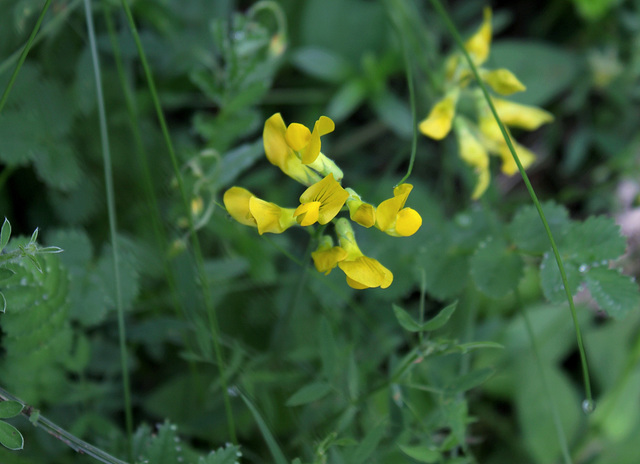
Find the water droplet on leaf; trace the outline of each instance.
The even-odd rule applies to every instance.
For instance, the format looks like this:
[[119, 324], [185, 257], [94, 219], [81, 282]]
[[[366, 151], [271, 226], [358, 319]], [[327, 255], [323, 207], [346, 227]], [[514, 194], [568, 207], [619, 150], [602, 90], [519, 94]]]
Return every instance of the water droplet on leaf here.
[[582, 409], [585, 414], [590, 414], [594, 411], [596, 406], [595, 401], [589, 399], [585, 399], [582, 403], [581, 405]]

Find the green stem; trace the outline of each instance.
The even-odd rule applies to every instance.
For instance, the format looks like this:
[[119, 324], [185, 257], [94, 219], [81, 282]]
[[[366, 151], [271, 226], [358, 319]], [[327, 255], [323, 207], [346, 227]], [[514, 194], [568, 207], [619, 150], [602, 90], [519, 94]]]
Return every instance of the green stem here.
[[413, 74], [411, 64], [412, 62], [409, 56], [409, 52], [408, 45], [404, 38], [403, 29], [401, 19], [394, 14], [395, 8], [389, 7], [390, 15], [393, 23], [397, 30], [398, 36], [402, 46], [404, 64], [405, 66], [405, 71], [409, 93], [410, 106], [412, 119], [412, 139], [410, 159], [406, 175], [395, 185], [399, 185], [403, 183], [408, 179], [412, 172], [415, 160], [417, 149], [417, 141], [418, 137], [417, 124], [417, 119], [415, 99], [415, 91], [413, 79]]
[[566, 437], [562, 426], [556, 402], [550, 388], [541, 358], [539, 349], [531, 323], [528, 315], [521, 303], [519, 292], [516, 291], [516, 300], [518, 308], [525, 323], [526, 330], [531, 342], [531, 346], [540, 375], [540, 379], [542, 383], [545, 395], [549, 403], [552, 414], [554, 425], [565, 464], [572, 464], [572, 460], [570, 455]]
[[34, 27], [20, 56], [15, 69], [0, 99], [0, 112], [1, 112], [8, 98], [10, 91], [14, 84], [20, 69], [24, 62], [39, 30], [45, 15], [51, 3], [51, 0], [46, 0], [39, 17]]
[[43, 429], [48, 433], [68, 446], [78, 453], [87, 455], [105, 464], [127, 464], [126, 462], [112, 456], [101, 449], [94, 446], [82, 440], [59, 426], [50, 420], [39, 414], [39, 410], [36, 409], [17, 398], [2, 388], [0, 388], [0, 400], [5, 401], [15, 401], [23, 405], [22, 415], [26, 417], [35, 426]]
[[213, 344], [220, 377], [229, 433], [232, 442], [237, 442], [233, 414], [227, 386], [227, 380], [220, 342], [220, 331], [210, 292], [209, 284], [204, 267], [204, 263], [200, 243], [194, 227], [193, 217], [177, 158], [156, 89], [153, 77], [130, 9], [127, 0], [122, 0], [122, 5], [125, 12], [132, 35], [134, 39], [157, 115], [157, 116], [170, 157], [186, 215], [198, 273], [208, 317]]
[[569, 306], [575, 330], [577, 343], [580, 356], [586, 400], [591, 404], [593, 403], [589, 371], [584, 345], [575, 307], [562, 260], [548, 223], [537, 196], [521, 163], [510, 138], [496, 111], [486, 86], [481, 79], [474, 63], [464, 46], [464, 42], [443, 6], [439, 0], [431, 0], [431, 2], [440, 15], [466, 59], [499, 127], [521, 175], [542, 222], [551, 245], [559, 270]]
[[126, 334], [122, 296], [121, 279], [119, 267], [120, 258], [117, 237], [117, 224], [113, 178], [111, 166], [111, 158], [102, 85], [90, 0], [84, 0], [86, 19], [94, 74], [96, 85], [96, 91], [105, 179], [108, 212], [113, 261], [113, 269], [115, 281], [117, 317], [118, 323], [120, 358], [124, 396], [126, 429], [129, 447], [130, 459], [132, 461], [132, 454], [133, 421], [130, 388], [130, 384], [127, 359]]

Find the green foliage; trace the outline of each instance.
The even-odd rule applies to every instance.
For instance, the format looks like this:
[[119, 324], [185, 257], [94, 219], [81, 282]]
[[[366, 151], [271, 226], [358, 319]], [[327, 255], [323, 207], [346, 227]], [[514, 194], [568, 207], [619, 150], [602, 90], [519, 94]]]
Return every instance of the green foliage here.
[[[10, 424], [0, 420], [0, 444], [11, 450], [19, 450], [23, 448], [24, 444], [24, 439], [18, 430]], [[0, 401], [0, 419], [4, 419], [13, 417], [19, 415], [23, 409], [23, 405], [15, 401]]]

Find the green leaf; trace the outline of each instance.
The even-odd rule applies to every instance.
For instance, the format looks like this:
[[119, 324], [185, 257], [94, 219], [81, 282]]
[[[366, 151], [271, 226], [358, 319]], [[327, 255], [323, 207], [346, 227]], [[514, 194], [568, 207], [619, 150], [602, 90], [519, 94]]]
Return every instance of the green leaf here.
[[590, 268], [585, 275], [585, 280], [591, 294], [602, 310], [612, 317], [617, 318], [624, 318], [631, 310], [638, 310], [640, 306], [640, 293], [638, 289], [638, 285], [629, 277], [622, 274], [617, 270], [600, 267]]
[[410, 110], [405, 102], [389, 91], [385, 91], [373, 101], [373, 105], [378, 117], [392, 130], [399, 136], [405, 138], [409, 138], [413, 133], [413, 121]]
[[419, 332], [421, 329], [421, 325], [413, 319], [409, 313], [405, 310], [398, 306], [394, 304], [392, 306], [395, 315], [398, 321], [403, 328], [411, 332]]
[[624, 254], [626, 247], [626, 240], [621, 234], [620, 228], [613, 219], [602, 216], [593, 216], [580, 223], [573, 223], [562, 240], [561, 254], [571, 259], [580, 265], [594, 266], [601, 265], [606, 265], [608, 260], [615, 259]]
[[293, 54], [291, 60], [294, 65], [308, 74], [319, 79], [329, 82], [339, 82], [343, 81], [351, 75], [353, 71], [351, 67], [347, 61], [339, 55], [329, 50], [315, 47], [306, 47], [296, 50]]
[[9, 241], [11, 234], [11, 227], [10, 223], [6, 217], [5, 218], [2, 227], [0, 231], [0, 251], [6, 247]]
[[304, 386], [301, 388], [288, 399], [286, 403], [287, 406], [297, 406], [316, 401], [322, 398], [330, 393], [332, 389], [331, 385], [325, 382], [316, 382]]
[[4, 295], [1, 291], [0, 294], [0, 313], [5, 313], [7, 305], [5, 296]]
[[419, 462], [426, 463], [433, 463], [440, 462], [442, 456], [440, 452], [436, 450], [431, 449], [425, 445], [419, 446], [412, 446], [402, 445], [398, 445], [402, 452], [411, 458]]
[[[567, 302], [567, 298], [554, 254], [548, 251], [544, 256], [540, 266], [540, 282], [544, 295], [550, 302], [557, 303]], [[571, 296], [575, 295], [582, 280], [582, 276], [577, 265], [568, 259], [563, 262]]]
[[444, 308], [434, 317], [422, 325], [422, 330], [429, 331], [437, 330], [446, 324], [457, 307], [458, 302], [456, 301], [449, 305]]
[[445, 236], [441, 236], [435, 238], [425, 245], [419, 258], [419, 262], [424, 265], [425, 275], [425, 282], [427, 291], [436, 298], [442, 300], [450, 298], [456, 295], [463, 289], [467, 282], [468, 274], [468, 255], [461, 250], [456, 245], [451, 243]]
[[16, 272], [11, 269], [7, 268], [0, 268], [0, 281], [2, 281], [11, 278], [15, 273]]
[[[496, 40], [491, 47], [491, 54], [486, 66], [488, 69], [495, 68], [507, 68], [516, 75], [527, 88], [527, 92], [522, 92], [509, 97], [515, 101], [526, 104], [542, 106], [561, 93], [567, 90], [581, 71], [581, 64], [580, 57], [567, 49], [551, 45], [544, 42], [509, 40]], [[549, 71], [543, 74], [538, 69], [544, 69]]]
[[441, 310], [435, 317], [421, 324], [414, 320], [409, 313], [400, 307], [394, 304], [392, 306], [396, 317], [401, 326], [405, 329], [411, 332], [431, 331], [439, 329], [447, 323], [457, 306], [457, 302], [454, 302]]
[[24, 406], [20, 403], [16, 401], [8, 400], [10, 401], [0, 401], [0, 419], [4, 419], [14, 417], [20, 414]]
[[478, 289], [483, 293], [490, 297], [498, 299], [503, 297], [515, 290], [523, 274], [523, 262], [520, 256], [513, 250], [502, 240], [489, 237], [485, 242], [481, 242], [471, 259], [470, 264], [471, 275]]
[[[550, 242], [543, 225], [537, 210], [532, 204], [519, 209], [508, 227], [508, 231], [516, 247], [524, 251], [536, 253], [542, 253], [550, 248]], [[553, 202], [546, 202], [541, 205], [551, 231], [556, 240], [560, 237], [570, 222], [566, 208]]]
[[0, 444], [11, 450], [15, 451], [23, 449], [24, 444], [24, 440], [20, 432], [14, 427], [6, 422], [0, 421]]
[[227, 444], [225, 448], [219, 448], [216, 450], [211, 452], [206, 458], [202, 458], [202, 457], [198, 460], [198, 464], [237, 464], [239, 461], [238, 457], [241, 456], [240, 447], [236, 445]]
[[585, 19], [591, 21], [596, 21], [600, 19], [608, 13], [617, 1], [615, 0], [573, 0], [574, 5], [581, 16]]
[[263, 143], [262, 138], [253, 143], [243, 144], [226, 153], [223, 157], [221, 163], [221, 173], [217, 183], [221, 188], [234, 182], [240, 174], [248, 169], [256, 163], [261, 158], [264, 153]]
[[476, 387], [484, 383], [495, 374], [495, 368], [487, 367], [472, 371], [468, 373], [455, 378], [452, 383], [448, 384], [446, 388], [449, 393], [458, 393], [467, 391]]
[[239, 391], [238, 393], [250, 410], [260, 430], [274, 460], [276, 464], [288, 464], [288, 460], [287, 460], [266, 423], [252, 401], [250, 401], [248, 397]]
[[386, 424], [381, 423], [370, 430], [362, 441], [346, 461], [352, 464], [361, 464], [368, 461], [367, 460], [374, 452], [386, 429]]
[[365, 82], [361, 79], [352, 79], [347, 82], [336, 92], [329, 102], [325, 113], [337, 123], [345, 119], [349, 116], [362, 104], [367, 94], [367, 88]]

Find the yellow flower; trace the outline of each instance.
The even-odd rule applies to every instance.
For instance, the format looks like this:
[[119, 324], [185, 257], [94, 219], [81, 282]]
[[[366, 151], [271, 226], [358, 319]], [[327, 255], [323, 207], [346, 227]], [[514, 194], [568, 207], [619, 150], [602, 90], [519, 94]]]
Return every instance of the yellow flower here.
[[335, 125], [331, 119], [325, 116], [321, 116], [314, 124], [313, 133], [304, 125], [297, 123], [290, 124], [285, 133], [285, 138], [288, 145], [295, 151], [299, 153], [303, 164], [307, 165], [313, 163], [320, 153], [321, 147], [320, 137], [334, 131]]
[[334, 179], [333, 174], [329, 173], [325, 178], [308, 188], [300, 197], [301, 205], [297, 208], [293, 214], [297, 219], [298, 223], [303, 226], [308, 226], [318, 222], [323, 225], [328, 223], [338, 214], [349, 196], [349, 193]]
[[441, 140], [449, 133], [455, 113], [455, 109], [459, 94], [458, 88], [456, 88], [447, 94], [444, 98], [437, 102], [431, 110], [428, 116], [419, 125], [419, 129], [421, 133], [436, 140]]
[[482, 24], [478, 30], [465, 44], [466, 51], [470, 54], [475, 65], [480, 65], [486, 61], [489, 55], [492, 36], [492, 28], [491, 21], [492, 15], [490, 7], [486, 7], [483, 12], [484, 16], [484, 19]]
[[[504, 174], [511, 176], [518, 172], [518, 169], [514, 159], [505, 141], [497, 149], [496, 153], [502, 160], [502, 164], [501, 169]], [[530, 150], [516, 142], [512, 139], [514, 148], [523, 167], [525, 169], [532, 165], [536, 158], [535, 154]]]
[[554, 117], [551, 113], [536, 107], [515, 103], [507, 100], [496, 98], [491, 99], [503, 124], [512, 127], [516, 127], [528, 130], [536, 130], [542, 125], [553, 121]]
[[289, 146], [286, 141], [285, 136], [287, 129], [280, 113], [276, 113], [265, 122], [263, 133], [263, 140], [266, 156], [270, 163], [279, 167], [286, 175], [307, 186], [319, 181], [321, 178], [314, 170], [309, 167], [304, 165], [293, 150]]
[[347, 253], [344, 259], [337, 262], [338, 267], [345, 273], [347, 284], [354, 289], [377, 288], [375, 287], [385, 288], [389, 287], [393, 280], [393, 274], [377, 260], [364, 255], [357, 245], [353, 231], [349, 222], [346, 218], [341, 218], [336, 223], [336, 229], [340, 242], [341, 248]]
[[226, 191], [223, 197], [224, 205], [228, 212], [234, 219], [242, 224], [258, 228], [259, 234], [268, 233], [281, 233], [297, 223], [293, 215], [293, 208], [282, 208], [275, 204], [260, 199], [244, 188], [236, 187], [232, 187]]
[[404, 206], [409, 194], [413, 188], [411, 184], [402, 184], [394, 188], [394, 197], [384, 201], [376, 208], [376, 227], [387, 234], [394, 236], [404, 237], [412, 235], [419, 229], [422, 224], [422, 219], [418, 212], [410, 208], [404, 208]]
[[342, 248], [338, 246], [334, 246], [332, 238], [328, 236], [322, 236], [318, 248], [313, 252], [311, 254], [315, 266], [318, 271], [328, 275], [332, 269], [336, 267], [340, 261], [344, 260], [347, 256], [347, 252]]
[[514, 93], [527, 90], [526, 88], [517, 78], [512, 72], [506, 69], [500, 69], [488, 71], [480, 68], [480, 75], [483, 81], [487, 83], [494, 91], [502, 95], [510, 95]]
[[455, 131], [458, 142], [460, 156], [465, 163], [474, 168], [474, 171], [477, 176], [477, 181], [473, 192], [471, 198], [475, 200], [481, 197], [487, 189], [490, 180], [489, 161], [489, 155], [486, 148], [482, 144], [473, 134], [464, 118], [456, 118]]
[[360, 196], [351, 188], [347, 188], [346, 190], [350, 195], [346, 202], [350, 215], [350, 219], [364, 227], [369, 228], [375, 224], [376, 218], [376, 210], [374, 206], [368, 203], [362, 201]]

